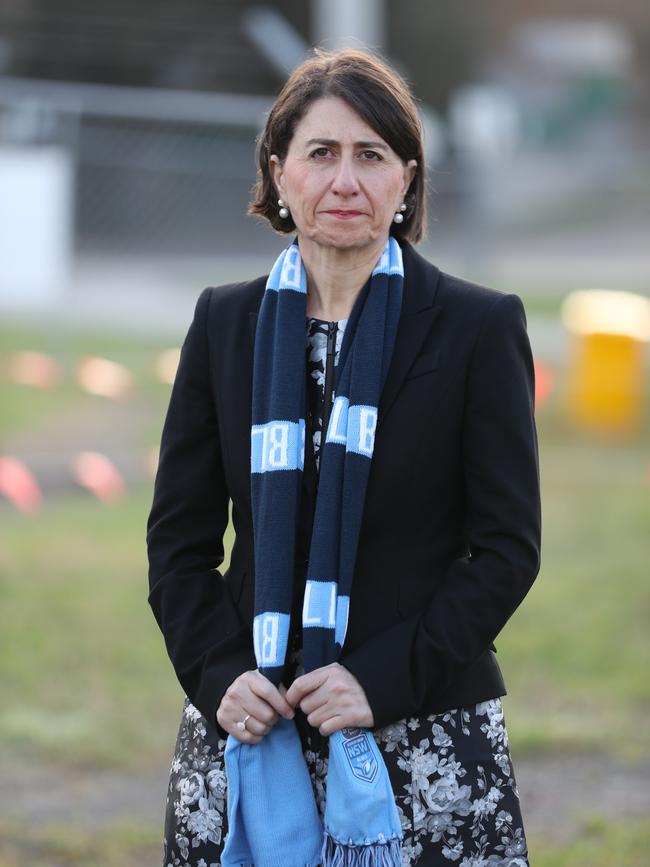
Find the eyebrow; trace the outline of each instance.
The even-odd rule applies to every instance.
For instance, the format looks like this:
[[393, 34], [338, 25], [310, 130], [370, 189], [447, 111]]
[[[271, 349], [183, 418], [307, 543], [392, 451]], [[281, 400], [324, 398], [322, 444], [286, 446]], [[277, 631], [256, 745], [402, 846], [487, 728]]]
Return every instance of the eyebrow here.
[[[384, 150], [388, 150], [388, 146], [382, 142], [370, 141], [360, 141], [354, 143], [354, 147], [371, 148], [376, 148]], [[337, 146], [341, 143], [332, 139], [311, 139], [306, 142], [307, 147], [314, 144], [329, 146]]]

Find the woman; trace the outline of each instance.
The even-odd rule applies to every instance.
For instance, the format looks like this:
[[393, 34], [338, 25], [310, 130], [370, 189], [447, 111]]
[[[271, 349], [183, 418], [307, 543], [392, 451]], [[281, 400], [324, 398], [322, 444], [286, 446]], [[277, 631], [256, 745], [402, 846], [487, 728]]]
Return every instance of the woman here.
[[[348, 842], [358, 857], [366, 845], [387, 846], [386, 863], [429, 865], [528, 864], [526, 842], [500, 698], [506, 693], [492, 642], [529, 590], [539, 570], [541, 517], [533, 365], [521, 298], [443, 273], [413, 250], [425, 225], [425, 181], [421, 129], [412, 95], [395, 72], [367, 52], [318, 52], [291, 75], [270, 114], [258, 148], [258, 181], [250, 211], [296, 237], [265, 278], [203, 290], [185, 340], [166, 418], [148, 530], [151, 605], [186, 697], [168, 789], [164, 864], [177, 867], [240, 863], [288, 865], [321, 862], [299, 849], [323, 821], [325, 864], [339, 844], [335, 825], [358, 820], [361, 794], [337, 811], [353, 787], [378, 779], [388, 794], [380, 806], [376, 789], [369, 804], [389, 830]], [[235, 536], [229, 569], [219, 574], [230, 500]], [[306, 811], [297, 826], [311, 829], [279, 840], [277, 828], [293, 809]], [[257, 782], [258, 804], [243, 764], [270, 760]], [[302, 756], [296, 759], [292, 739], [296, 731]], [[257, 823], [262, 849], [253, 853]]]

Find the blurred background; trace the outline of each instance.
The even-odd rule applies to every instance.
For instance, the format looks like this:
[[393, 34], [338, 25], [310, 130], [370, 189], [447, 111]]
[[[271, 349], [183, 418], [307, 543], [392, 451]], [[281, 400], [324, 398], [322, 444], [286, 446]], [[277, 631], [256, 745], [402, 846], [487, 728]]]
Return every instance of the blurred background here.
[[0, 865], [158, 865], [167, 779], [183, 699], [148, 603], [145, 532], [162, 425], [182, 340], [203, 287], [264, 274], [286, 240], [244, 214], [254, 177], [255, 138], [288, 72], [315, 46], [365, 45], [379, 50], [407, 77], [420, 101], [430, 173], [430, 226], [420, 251], [444, 270], [523, 297], [534, 356], [543, 505], [542, 569], [529, 595], [496, 642], [509, 691], [504, 705], [531, 855], [534, 866], [628, 867], [650, 863], [650, 572], [650, 356], [650, 10], [645, 0], [501, 0], [431, 4], [405, 0], [287, 0], [264, 5], [228, 0], [3, 0], [0, 12]]

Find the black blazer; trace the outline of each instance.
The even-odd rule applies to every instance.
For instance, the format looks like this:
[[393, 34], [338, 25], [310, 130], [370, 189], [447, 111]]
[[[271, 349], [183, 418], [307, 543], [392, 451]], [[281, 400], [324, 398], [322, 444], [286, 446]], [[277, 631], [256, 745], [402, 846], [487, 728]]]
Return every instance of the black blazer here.
[[[541, 513], [537, 435], [534, 417], [534, 368], [524, 308], [519, 296], [476, 285], [442, 272], [403, 242], [405, 278], [403, 303], [393, 357], [382, 393], [355, 571], [348, 631], [340, 660], [363, 685], [377, 728], [402, 718], [472, 704], [507, 693], [492, 643], [531, 586], [540, 568]], [[216, 726], [215, 714], [225, 689], [242, 672], [256, 667], [252, 646], [254, 567], [250, 485], [250, 444], [252, 364], [256, 318], [267, 278], [203, 290], [183, 346], [164, 426], [147, 536], [151, 605], [182, 689], [210, 723]], [[297, 624], [314, 508], [315, 466], [311, 437], [307, 435], [301, 524], [295, 562]], [[236, 537], [226, 574], [217, 571], [224, 558], [222, 538], [228, 523], [229, 500]]]

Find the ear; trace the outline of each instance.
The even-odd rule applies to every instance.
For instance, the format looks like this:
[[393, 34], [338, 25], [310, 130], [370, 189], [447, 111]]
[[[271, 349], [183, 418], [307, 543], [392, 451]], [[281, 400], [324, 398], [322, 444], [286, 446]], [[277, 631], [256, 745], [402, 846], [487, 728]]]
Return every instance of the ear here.
[[280, 197], [283, 198], [285, 194], [283, 180], [283, 164], [279, 157], [275, 154], [271, 154], [269, 158], [269, 171], [274, 185]]
[[402, 192], [402, 197], [405, 196], [416, 174], [417, 166], [417, 161], [414, 159], [410, 159], [406, 164], [404, 168], [404, 186]]

